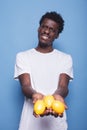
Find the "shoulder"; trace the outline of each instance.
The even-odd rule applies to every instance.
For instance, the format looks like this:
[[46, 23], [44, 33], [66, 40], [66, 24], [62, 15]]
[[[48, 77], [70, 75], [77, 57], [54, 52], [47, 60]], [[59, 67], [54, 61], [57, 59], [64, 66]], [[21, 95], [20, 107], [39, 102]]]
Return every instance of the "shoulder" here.
[[55, 52], [58, 57], [63, 60], [71, 60], [72, 62], [72, 56], [69, 54], [56, 49], [55, 48]]
[[33, 53], [34, 49], [33, 48], [31, 49], [19, 52], [16, 54], [16, 57], [26, 57], [32, 53]]
[[61, 56], [65, 56], [66, 57], [71, 56], [71, 55], [62, 51], [55, 49], [54, 49], [56, 54]]

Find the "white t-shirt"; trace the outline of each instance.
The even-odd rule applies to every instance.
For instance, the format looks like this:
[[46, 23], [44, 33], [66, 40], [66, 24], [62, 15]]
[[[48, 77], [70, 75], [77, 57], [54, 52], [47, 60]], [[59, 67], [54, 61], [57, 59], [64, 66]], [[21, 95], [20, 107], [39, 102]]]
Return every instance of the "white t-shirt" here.
[[[73, 71], [72, 64], [72, 60], [71, 56], [55, 49], [51, 52], [47, 53], [43, 53], [39, 52], [34, 49], [31, 49], [26, 51], [18, 53], [16, 58], [15, 71], [14, 77], [17, 78], [18, 78], [18, 76], [24, 73], [29, 73], [30, 75], [32, 87], [37, 91], [42, 93], [46, 95], [51, 94], [55, 93], [54, 92], [57, 88], [58, 84], [59, 76], [61, 73], [65, 73], [71, 77], [72, 80], [73, 76]], [[26, 98], [25, 99], [24, 105], [23, 107], [21, 119], [19, 127], [19, 130], [57, 130], [67, 130], [66, 114], [64, 111], [64, 115], [61, 119], [60, 117], [56, 118], [52, 116], [48, 116], [44, 117], [36, 118], [33, 116], [33, 105], [31, 100]]]

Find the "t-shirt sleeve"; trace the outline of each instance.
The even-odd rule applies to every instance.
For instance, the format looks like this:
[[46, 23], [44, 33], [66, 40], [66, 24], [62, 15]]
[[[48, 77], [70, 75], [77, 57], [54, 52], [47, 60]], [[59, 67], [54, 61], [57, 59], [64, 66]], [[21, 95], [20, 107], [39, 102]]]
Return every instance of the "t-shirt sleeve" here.
[[28, 65], [27, 67], [27, 61], [26, 56], [22, 53], [18, 53], [16, 56], [16, 60], [14, 74], [14, 78], [17, 79], [18, 79], [18, 76], [24, 73], [30, 73], [30, 69]]
[[63, 61], [62, 67], [60, 68], [62, 68], [60, 73], [65, 73], [70, 76], [70, 80], [74, 79], [73, 78], [73, 63], [71, 55], [67, 55], [66, 57], [65, 55], [65, 59]]

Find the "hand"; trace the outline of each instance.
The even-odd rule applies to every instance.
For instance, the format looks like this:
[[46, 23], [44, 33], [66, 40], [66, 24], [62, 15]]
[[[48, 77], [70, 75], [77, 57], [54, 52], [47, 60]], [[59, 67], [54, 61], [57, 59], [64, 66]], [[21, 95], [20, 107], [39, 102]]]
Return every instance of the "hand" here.
[[68, 109], [68, 107], [65, 102], [63, 97], [57, 94], [53, 94], [55, 100], [59, 100], [59, 101], [63, 102], [63, 103], [65, 107], [65, 109]]
[[[35, 104], [37, 100], [43, 100], [44, 96], [44, 95], [40, 93], [36, 93], [32, 95], [33, 104]], [[33, 110], [33, 115], [37, 118], [41, 116], [39, 115], [37, 115]]]
[[46, 109], [42, 115], [40, 115], [41, 117], [45, 116], [49, 116], [51, 113], [52, 109], [50, 108], [46, 108]]
[[63, 117], [63, 113], [61, 114], [59, 114], [55, 112], [50, 108], [47, 108], [43, 114], [39, 116], [42, 117], [51, 115], [55, 117], [59, 117], [57, 116]]
[[63, 117], [63, 113], [59, 114], [54, 111], [52, 111], [51, 114], [52, 116], [56, 117], [60, 116], [58, 117]]
[[32, 95], [32, 98], [34, 104], [37, 100], [43, 100], [44, 96], [44, 95], [40, 93], [36, 93]]

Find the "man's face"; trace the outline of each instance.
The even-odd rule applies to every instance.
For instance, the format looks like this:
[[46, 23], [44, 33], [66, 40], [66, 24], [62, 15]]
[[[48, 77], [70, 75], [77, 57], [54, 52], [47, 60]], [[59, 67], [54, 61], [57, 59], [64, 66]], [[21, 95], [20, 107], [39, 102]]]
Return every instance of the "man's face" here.
[[58, 24], [54, 21], [50, 19], [46, 18], [46, 20], [45, 18], [41, 25], [38, 29], [38, 33], [39, 43], [43, 45], [44, 46], [48, 46], [52, 45], [52, 43], [58, 36]]

